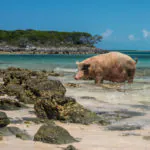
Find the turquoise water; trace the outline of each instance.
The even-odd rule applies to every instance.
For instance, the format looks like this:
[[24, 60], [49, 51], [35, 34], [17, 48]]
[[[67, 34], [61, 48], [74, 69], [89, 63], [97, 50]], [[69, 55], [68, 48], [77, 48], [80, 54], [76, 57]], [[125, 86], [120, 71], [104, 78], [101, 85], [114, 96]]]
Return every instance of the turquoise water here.
[[[76, 68], [76, 61], [81, 61], [89, 57], [94, 56], [92, 55], [11, 55], [6, 55], [2, 54], [1, 56], [0, 54], [0, 68], [14, 67], [18, 67], [36, 70], [41, 70], [43, 69], [50, 70], [74, 72]], [[138, 58], [138, 61], [137, 68], [145, 68], [150, 69], [150, 52], [146, 52], [138, 51], [140, 52], [134, 51], [121, 51], [124, 53], [130, 55], [134, 60], [134, 58]]]

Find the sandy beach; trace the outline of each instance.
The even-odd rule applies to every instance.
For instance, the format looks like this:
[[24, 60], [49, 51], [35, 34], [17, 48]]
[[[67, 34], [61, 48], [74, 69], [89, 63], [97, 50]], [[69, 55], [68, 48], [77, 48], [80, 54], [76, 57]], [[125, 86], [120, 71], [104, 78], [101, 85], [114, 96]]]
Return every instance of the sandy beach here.
[[[80, 141], [71, 144], [80, 150], [146, 150], [150, 149], [150, 145], [149, 140], [146, 140], [142, 137], [150, 135], [150, 106], [148, 102], [150, 95], [149, 88], [149, 84], [145, 85], [141, 87], [138, 79], [131, 85], [116, 85], [108, 83], [104, 83], [103, 86], [96, 86], [91, 82], [84, 81], [79, 83], [74, 80], [74, 84], [78, 84], [79, 87], [67, 87], [67, 91], [66, 95], [76, 98], [77, 102], [81, 104], [85, 107], [95, 112], [112, 112], [122, 110], [126, 110], [135, 112], [144, 113], [144, 115], [139, 116], [135, 116], [113, 123], [119, 125], [127, 123], [132, 124], [140, 124], [142, 128], [139, 130], [115, 131], [107, 130], [106, 126], [102, 126], [97, 124], [85, 125], [69, 123], [62, 123], [58, 121], [55, 121], [56, 124], [64, 128], [74, 137]], [[0, 146], [2, 150], [10, 150], [8, 149], [17, 150], [24, 149], [33, 150], [39, 150], [43, 149], [45, 150], [52, 149], [57, 150], [67, 147], [68, 144], [63, 145], [47, 144], [39, 142], [29, 141], [25, 141], [18, 139], [14, 136], [7, 136], [9, 137], [4, 137], [3, 141], [0, 141]], [[34, 113], [30, 113], [33, 111], [33, 105], [29, 105], [29, 108], [15, 111], [4, 111], [8, 116], [14, 120], [22, 120], [26, 117], [35, 118]], [[35, 124], [32, 122], [26, 125], [23, 121], [22, 123], [16, 123], [8, 125], [10, 126], [15, 126], [25, 130], [33, 137], [39, 128], [41, 124]], [[66, 77], [57, 77], [57, 79], [61, 80], [65, 86]], [[139, 92], [138, 88], [142, 89]], [[120, 90], [116, 89], [122, 89]]]

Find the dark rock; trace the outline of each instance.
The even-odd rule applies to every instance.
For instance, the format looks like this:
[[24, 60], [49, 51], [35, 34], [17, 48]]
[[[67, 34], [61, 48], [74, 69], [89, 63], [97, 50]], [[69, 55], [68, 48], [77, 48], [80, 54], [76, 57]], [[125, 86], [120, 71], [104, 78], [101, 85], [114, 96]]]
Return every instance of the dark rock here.
[[49, 97], [53, 95], [57, 95], [64, 96], [64, 95], [66, 91], [65, 87], [64, 87], [60, 81], [56, 80], [47, 80], [35, 79], [32, 79], [28, 80], [26, 84], [27, 88], [28, 89], [32, 91], [30, 92], [33, 92], [35, 96], [40, 97]]
[[0, 134], [4, 136], [12, 136], [12, 135], [16, 136], [16, 137], [21, 139], [24, 140], [32, 140], [32, 137], [25, 131], [18, 129], [20, 128], [14, 127], [5, 127], [0, 129]]
[[22, 124], [23, 123], [23, 119], [21, 118], [8, 118], [10, 119], [10, 123], [13, 124]]
[[27, 69], [25, 69], [10, 67], [12, 68], [9, 68], [5, 70], [4, 71], [4, 75], [3, 79], [4, 81], [4, 85], [11, 84], [18, 84], [20, 85], [25, 84], [26, 81], [31, 78], [38, 78], [47, 79], [47, 75], [45, 73], [36, 71], [31, 71]]
[[37, 132], [34, 137], [34, 141], [40, 141], [45, 143], [58, 144], [66, 144], [74, 142], [76, 142], [76, 141], [66, 130], [59, 126], [57, 126], [53, 124], [47, 124], [42, 126], [41, 126], [39, 130]]
[[0, 94], [1, 96], [6, 94], [5, 90], [5, 86], [1, 84], [0, 85]]
[[116, 125], [111, 125], [107, 127], [108, 130], [112, 130], [113, 131], [117, 130], [121, 131], [132, 130], [137, 130], [142, 128], [142, 126], [141, 125], [129, 124], [117, 124], [119, 125], [114, 124]]
[[57, 95], [64, 96], [66, 90], [65, 88], [60, 81], [54, 80], [48, 80], [48, 74], [47, 72], [37, 71], [31, 71], [26, 69], [14, 68], [9, 68], [3, 71], [4, 77], [3, 75], [4, 84], [1, 88], [0, 93], [2, 94], [6, 94], [10, 96], [16, 96], [17, 99], [21, 102], [32, 104], [34, 104], [36, 100], [40, 97], [49, 97], [53, 95]]
[[0, 128], [7, 126], [10, 122], [10, 121], [7, 116], [4, 112], [0, 112]]
[[111, 124], [117, 121], [119, 121], [123, 119], [130, 118], [136, 116], [142, 116], [146, 114], [144, 113], [133, 111], [125, 110], [122, 110], [118, 111], [111, 112], [105, 111], [100, 111], [95, 113], [101, 118], [99, 122], [101, 125], [106, 125]]
[[28, 122], [32, 122], [36, 124], [38, 124], [46, 122], [46, 120], [38, 118], [35, 118], [31, 117], [33, 118], [29, 117], [23, 117], [23, 121]]
[[70, 145], [65, 148], [63, 149], [66, 150], [78, 150], [72, 145]]
[[21, 85], [22, 84], [29, 78], [28, 73], [29, 72], [23, 71], [19, 71], [21, 70], [17, 71], [10, 71], [8, 72], [7, 70], [7, 75], [6, 73], [3, 79], [4, 83], [4, 85], [6, 85], [11, 83], [14, 84], [20, 84]]
[[4, 128], [0, 128], [0, 135], [5, 136], [11, 136], [13, 134], [9, 131], [8, 127], [2, 127]]
[[130, 107], [137, 108], [144, 110], [150, 110], [150, 105], [148, 105], [148, 103], [145, 105], [130, 105]]
[[24, 107], [21, 103], [16, 100], [7, 98], [0, 98], [0, 109], [5, 110], [16, 110]]
[[130, 132], [128, 133], [122, 133], [122, 136], [141, 136], [141, 135], [137, 133]]
[[42, 99], [36, 102], [34, 106], [35, 111], [36, 115], [40, 118], [51, 119], [55, 119], [70, 122], [77, 123], [88, 124], [99, 120], [99, 117], [94, 113], [86, 109], [75, 101], [75, 99], [68, 97], [62, 97], [54, 95], [48, 99]]
[[25, 131], [23, 131], [16, 127], [8, 127], [9, 131], [14, 135], [16, 135], [16, 137], [21, 139], [24, 140], [31, 140], [32, 139], [30, 135]]
[[5, 92], [10, 96], [16, 96], [17, 99], [21, 102], [27, 103], [31, 104], [34, 103], [34, 100], [29, 97], [28, 94], [29, 96], [27, 89], [26, 91], [22, 85], [14, 84], [8, 84], [5, 89]]
[[47, 72], [48, 76], [53, 76], [57, 77], [60, 76], [64, 76], [62, 74], [54, 72], [55, 71], [50, 71], [52, 72]]
[[94, 97], [87, 96], [83, 96], [79, 98], [85, 99], [89, 99], [96, 100], [96, 98]]
[[71, 83], [66, 83], [65, 86], [67, 87], [71, 87], [76, 88], [81, 86], [79, 84]]

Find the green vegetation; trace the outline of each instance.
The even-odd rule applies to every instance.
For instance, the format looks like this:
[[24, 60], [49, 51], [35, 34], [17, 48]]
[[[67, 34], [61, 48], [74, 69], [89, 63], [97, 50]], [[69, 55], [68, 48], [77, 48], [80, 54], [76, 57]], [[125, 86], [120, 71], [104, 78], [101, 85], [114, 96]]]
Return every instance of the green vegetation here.
[[45, 47], [54, 46], [88, 46], [93, 47], [95, 43], [96, 44], [101, 41], [102, 37], [102, 36], [97, 35], [93, 36], [91, 34], [84, 32], [67, 32], [49, 31], [41, 31], [29, 29], [25, 30], [20, 30], [10, 31], [0, 30], [0, 43], [4, 43], [4, 44], [17, 46], [21, 47], [34, 46], [41, 46]]

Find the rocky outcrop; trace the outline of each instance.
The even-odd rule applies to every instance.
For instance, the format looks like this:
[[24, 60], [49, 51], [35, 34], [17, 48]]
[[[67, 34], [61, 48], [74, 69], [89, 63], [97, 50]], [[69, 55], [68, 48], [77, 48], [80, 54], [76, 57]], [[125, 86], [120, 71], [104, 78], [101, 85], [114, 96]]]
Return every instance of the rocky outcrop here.
[[45, 79], [47, 80], [40, 79], [36, 78], [38, 79], [29, 79], [26, 83], [26, 89], [31, 91], [35, 96], [40, 97], [49, 97], [53, 95], [57, 95], [64, 96], [64, 95], [66, 91], [65, 87], [64, 87], [60, 81], [56, 80], [51, 80]]
[[55, 96], [52, 96], [47, 99], [42, 99], [37, 101], [34, 106], [36, 115], [40, 118], [51, 119], [61, 120], [64, 121], [68, 122], [77, 123], [88, 124], [93, 122], [99, 120], [99, 117], [94, 113], [86, 109], [75, 101], [76, 100], [70, 97], [62, 97], [57, 95], [53, 95]]
[[4, 112], [0, 112], [0, 128], [2, 128], [8, 125], [10, 122], [7, 116]]
[[81, 46], [69, 47], [65, 46], [55, 47], [36, 47], [32, 48], [34, 47], [23, 48], [11, 46], [6, 45], [8, 46], [0, 46], [0, 53], [12, 53], [25, 54], [23, 53], [28, 54], [69, 54], [67, 55], [72, 54], [99, 54], [106, 53], [109, 51], [107, 50], [103, 50], [99, 48], [93, 47]]
[[32, 138], [27, 132], [16, 127], [3, 127], [5, 128], [0, 128], [0, 135], [5, 136], [16, 136], [14, 137], [19, 138], [23, 140], [32, 140]]
[[48, 80], [48, 76], [50, 73], [51, 72], [38, 71], [40, 72], [35, 71], [31, 71], [26, 69], [14, 68], [8, 68], [8, 69], [1, 71], [1, 72], [0, 76], [3, 77], [4, 85], [0, 86], [2, 87], [0, 91], [2, 95], [6, 94], [10, 96], [16, 96], [17, 99], [21, 102], [27, 103], [29, 104], [33, 104], [38, 98], [43, 97], [49, 97], [56, 94], [62, 96], [65, 94], [66, 90], [65, 88], [60, 81], [54, 80]]
[[9, 98], [0, 98], [0, 109], [3, 110], [16, 110], [24, 107], [23, 104], [22, 104], [18, 101], [14, 99], [12, 99], [8, 97]]
[[65, 87], [75, 88], [79, 88], [81, 86], [79, 84], [71, 83], [67, 83], [66, 82]]
[[[98, 120], [99, 120], [99, 117], [94, 113], [86, 109], [82, 106], [76, 102], [76, 100], [70, 97], [65, 97], [66, 90], [62, 83], [60, 81], [56, 80], [48, 79], [47, 73], [44, 71], [40, 72], [32, 71], [26, 69], [14, 68], [9, 68], [1, 73], [4, 79], [4, 83], [3, 90], [4, 94], [6, 94], [10, 96], [16, 96], [19, 102], [21, 102], [29, 104], [35, 104], [34, 106], [35, 112], [38, 117], [42, 119], [54, 119], [69, 122], [87, 124], [89, 124]], [[6, 102], [12, 105], [12, 108], [14, 105], [18, 105], [21, 103], [17, 103], [13, 102]], [[4, 103], [4, 100], [1, 102]]]
[[66, 150], [78, 150], [72, 145], [70, 145], [65, 148], [63, 149]]
[[40, 141], [45, 143], [56, 144], [66, 144], [74, 142], [76, 142], [76, 141], [69, 133], [69, 132], [64, 129], [63, 128], [52, 123], [48, 123], [50, 124], [46, 124], [40, 127], [40, 128], [37, 132], [34, 137], [34, 141]]

